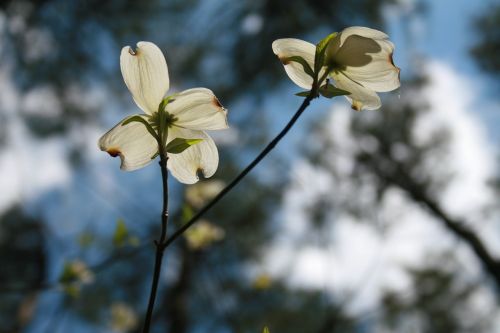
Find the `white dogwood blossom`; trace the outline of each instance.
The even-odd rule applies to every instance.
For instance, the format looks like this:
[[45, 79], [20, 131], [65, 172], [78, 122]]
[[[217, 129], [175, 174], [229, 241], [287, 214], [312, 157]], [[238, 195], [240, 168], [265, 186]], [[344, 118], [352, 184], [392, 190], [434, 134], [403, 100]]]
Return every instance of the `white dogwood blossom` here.
[[[99, 139], [99, 148], [114, 157], [119, 156], [121, 160], [121, 169], [129, 171], [141, 168], [150, 163], [159, 152], [158, 139], [150, 130], [161, 131], [159, 117], [163, 116], [166, 131], [164, 140], [167, 148], [177, 139], [181, 138], [197, 142], [180, 152], [168, 153], [167, 166], [173, 176], [183, 183], [190, 184], [197, 182], [199, 170], [206, 177], [213, 176], [218, 166], [218, 151], [213, 141], [204, 130], [218, 130], [228, 128], [227, 117], [227, 111], [220, 103], [211, 90], [204, 88], [197, 88], [189, 89], [165, 98], [165, 94], [169, 89], [169, 78], [167, 64], [162, 52], [155, 44], [148, 42], [139, 42], [135, 51], [128, 46], [122, 49], [120, 59], [121, 71], [126, 85], [131, 93], [136, 104], [145, 113], [125, 118]], [[142, 122], [130, 120], [140, 117]]]
[[[345, 97], [352, 103], [352, 108], [359, 111], [364, 109], [369, 110], [378, 109], [381, 105], [380, 99], [376, 92], [387, 92], [396, 89], [401, 85], [399, 77], [400, 69], [394, 65], [392, 57], [394, 50], [394, 45], [383, 32], [365, 27], [349, 27], [332, 37], [326, 46], [324, 60], [319, 77], [326, 70], [336, 87], [351, 93]], [[312, 90], [313, 78], [305, 70], [302, 64], [290, 59], [298, 56], [304, 59], [311, 68], [315, 69], [316, 46], [300, 39], [287, 38], [275, 40], [272, 45], [273, 50], [283, 64], [288, 75], [293, 82], [304, 89]]]

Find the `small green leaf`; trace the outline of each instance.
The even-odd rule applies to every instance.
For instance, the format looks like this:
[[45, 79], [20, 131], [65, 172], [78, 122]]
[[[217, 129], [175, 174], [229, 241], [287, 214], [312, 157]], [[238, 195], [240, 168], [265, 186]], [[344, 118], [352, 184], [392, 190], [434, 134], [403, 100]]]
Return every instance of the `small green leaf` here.
[[128, 237], [129, 233], [125, 223], [122, 219], [121, 219], [117, 221], [117, 223], [116, 228], [113, 237], [113, 243], [116, 247], [120, 247], [124, 245]]
[[294, 95], [302, 97], [307, 97], [310, 93], [310, 91], [305, 91], [297, 93]]
[[307, 74], [313, 78], [314, 78], [314, 73], [311, 67], [304, 58], [303, 58], [299, 56], [293, 56], [285, 59], [284, 60], [296, 62], [302, 65], [304, 70]]
[[159, 152], [156, 152], [152, 157], [151, 155], [151, 160], [154, 160], [158, 155], [159, 157]]
[[330, 84], [326, 85], [323, 85], [323, 86], [319, 88], [319, 93], [323, 96], [327, 98], [332, 98], [338, 96], [346, 95], [350, 95], [351, 93], [347, 91], [337, 88]]
[[124, 121], [123, 121], [121, 125], [124, 126], [130, 123], [135, 122], [139, 122], [146, 126], [146, 128], [151, 135], [158, 141], [159, 141], [159, 138], [157, 134], [151, 125], [142, 117], [138, 115], [135, 115], [128, 118]]
[[338, 33], [334, 32], [334, 33], [330, 34], [319, 42], [316, 46], [315, 63], [315, 72], [317, 72], [318, 73], [321, 68], [325, 65], [325, 55], [327, 47], [330, 41], [336, 37]]
[[176, 98], [177, 94], [173, 94], [173, 95], [168, 96], [163, 99], [159, 105], [158, 110], [158, 112], [160, 112], [164, 111], [166, 106], [170, 103], [174, 101], [175, 101], [175, 96]]
[[330, 34], [319, 42], [316, 46], [316, 50], [320, 52], [323, 52], [326, 48], [329, 42], [339, 34], [336, 32]]
[[268, 327], [266, 325], [263, 329], [262, 333], [270, 333], [270, 331]]
[[203, 139], [191, 139], [179, 138], [175, 138], [175, 139], [168, 143], [166, 147], [167, 154], [168, 153], [177, 154], [181, 153], [185, 150], [191, 146], [203, 141]]

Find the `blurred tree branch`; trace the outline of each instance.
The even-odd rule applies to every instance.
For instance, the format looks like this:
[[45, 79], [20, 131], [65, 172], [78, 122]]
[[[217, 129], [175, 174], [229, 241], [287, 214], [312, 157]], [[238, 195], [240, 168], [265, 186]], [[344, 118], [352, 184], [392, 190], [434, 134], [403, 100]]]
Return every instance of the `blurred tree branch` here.
[[408, 174], [404, 167], [397, 163], [394, 172], [386, 172], [375, 159], [370, 159], [372, 168], [379, 177], [388, 183], [398, 187], [406, 193], [416, 202], [422, 205], [453, 234], [467, 244], [482, 264], [486, 271], [494, 281], [499, 291], [500, 289], [500, 260], [494, 257], [480, 238], [473, 230], [467, 227], [468, 223], [462, 220], [451, 217], [427, 192], [424, 185], [420, 184]]
[[487, 71], [493, 75], [500, 75], [500, 59], [497, 54], [500, 54], [500, 5], [491, 5], [489, 10], [475, 20], [475, 27], [477, 32], [478, 40], [479, 40], [471, 50], [471, 53], [475, 58], [483, 70]]

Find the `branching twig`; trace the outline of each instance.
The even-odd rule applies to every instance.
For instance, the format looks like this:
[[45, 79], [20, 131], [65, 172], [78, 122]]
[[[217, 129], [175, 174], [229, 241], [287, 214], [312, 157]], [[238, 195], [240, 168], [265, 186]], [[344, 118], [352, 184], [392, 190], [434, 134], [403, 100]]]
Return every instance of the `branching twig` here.
[[215, 197], [187, 222], [168, 238], [163, 247], [167, 247], [195, 223], [208, 211], [229, 192], [251, 171], [255, 168], [258, 164], [277, 144], [288, 132], [309, 105], [311, 100], [316, 96], [311, 92], [305, 99], [294, 115], [282, 130], [261, 152], [256, 158]]

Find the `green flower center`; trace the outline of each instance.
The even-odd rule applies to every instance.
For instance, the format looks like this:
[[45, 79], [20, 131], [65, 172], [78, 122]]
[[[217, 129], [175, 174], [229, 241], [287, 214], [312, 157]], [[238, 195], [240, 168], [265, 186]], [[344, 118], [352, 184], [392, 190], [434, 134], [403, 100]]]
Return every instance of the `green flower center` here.
[[164, 110], [165, 114], [165, 125], [169, 127], [170, 127], [179, 119], [173, 115], [169, 113], [165, 111]]
[[161, 119], [163, 116], [163, 125], [164, 129], [172, 127], [178, 120], [178, 118], [174, 116], [175, 115], [169, 113], [165, 110], [159, 109], [159, 111], [154, 113], [150, 115], [148, 120], [152, 127], [157, 131], [160, 129], [161, 125]]
[[336, 61], [334, 57], [333, 57], [329, 59], [328, 68], [329, 72], [333, 74], [334, 73], [336, 74], [346, 69], [346, 66], [341, 64]]

